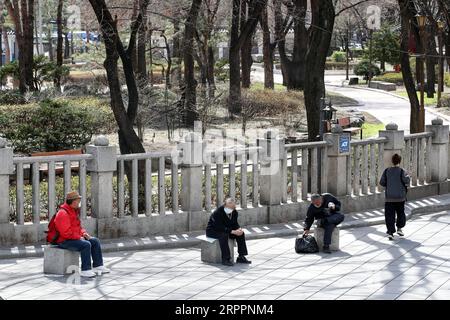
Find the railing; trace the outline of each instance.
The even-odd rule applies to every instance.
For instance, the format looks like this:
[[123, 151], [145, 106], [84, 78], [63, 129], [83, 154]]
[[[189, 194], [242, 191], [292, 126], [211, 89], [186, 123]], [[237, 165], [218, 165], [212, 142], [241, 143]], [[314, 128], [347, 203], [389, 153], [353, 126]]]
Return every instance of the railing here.
[[[82, 155], [68, 155], [41, 157], [14, 157], [13, 162], [15, 170], [15, 180], [16, 188], [12, 192], [12, 198], [16, 200], [10, 204], [14, 206], [11, 211], [12, 220], [21, 226], [30, 219], [26, 219], [27, 208], [31, 207], [31, 221], [35, 224], [40, 223], [41, 219], [50, 219], [55, 214], [57, 206], [61, 203], [64, 198], [65, 194], [73, 188], [72, 183], [73, 174], [72, 163], [78, 163], [78, 181], [75, 181], [78, 185], [79, 192], [82, 197], [81, 202], [81, 217], [86, 219], [87, 213], [87, 205], [89, 200], [89, 196], [87, 190], [87, 181], [88, 175], [86, 169], [86, 162], [94, 157], [89, 154]], [[56, 168], [63, 166], [62, 190], [58, 189], [60, 181], [56, 174]], [[29, 174], [29, 178], [30, 184], [25, 184], [25, 172]], [[41, 190], [41, 184], [47, 184], [47, 190]], [[27, 200], [31, 194], [31, 204]], [[44, 193], [45, 199], [41, 198]]]
[[347, 157], [347, 194], [357, 196], [362, 195], [373, 194], [377, 192], [378, 179], [381, 176], [384, 164], [383, 161], [384, 145], [387, 138], [379, 138], [369, 139], [357, 141], [351, 141], [351, 155]]
[[[327, 186], [327, 142], [323, 141], [319, 142], [315, 142], [291, 144], [285, 146], [286, 153], [282, 161], [283, 182], [282, 180], [282, 202], [286, 203], [288, 199], [288, 195], [290, 195], [290, 201], [297, 202], [299, 198], [305, 201], [308, 197], [308, 189], [312, 193], [318, 193], [320, 188], [321, 193], [326, 192]], [[310, 181], [310, 188], [308, 188], [308, 181]], [[320, 169], [318, 161], [320, 156]], [[286, 189], [289, 185], [289, 190]]]
[[403, 167], [410, 173], [411, 179], [411, 186], [423, 185], [431, 181], [431, 166], [430, 161], [432, 138], [432, 133], [428, 132], [423, 133], [413, 134], [405, 136], [405, 148], [402, 155], [403, 161]]

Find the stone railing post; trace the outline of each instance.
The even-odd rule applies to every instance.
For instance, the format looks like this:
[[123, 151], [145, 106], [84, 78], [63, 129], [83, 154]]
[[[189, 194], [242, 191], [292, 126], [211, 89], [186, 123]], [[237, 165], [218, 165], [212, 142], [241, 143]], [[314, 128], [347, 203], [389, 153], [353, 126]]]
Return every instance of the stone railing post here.
[[13, 160], [13, 149], [6, 146], [7, 142], [5, 138], [0, 138], [0, 201], [0, 224], [9, 223], [10, 221], [9, 214], [10, 216], [9, 197], [9, 181], [10, 175], [14, 173]]
[[433, 120], [432, 119], [432, 124], [426, 126], [426, 131], [433, 133], [431, 149], [430, 163], [426, 165], [430, 165], [431, 177], [431, 182], [443, 182], [447, 180], [448, 172], [448, 154], [449, 132], [449, 125], [443, 125], [443, 120], [438, 118]]
[[202, 142], [199, 134], [192, 132], [185, 136], [185, 141], [181, 143], [182, 154], [180, 167], [182, 179], [180, 196], [181, 204], [181, 210], [187, 212], [202, 211], [202, 191], [203, 163]]
[[87, 146], [87, 153], [92, 154], [94, 158], [87, 162], [87, 169], [91, 174], [91, 188], [92, 216], [96, 218], [109, 218], [113, 217], [113, 175], [117, 168], [117, 150], [116, 146], [110, 146], [107, 137], [101, 136], [94, 139], [94, 145]]
[[279, 205], [282, 200], [282, 191], [283, 175], [287, 174], [283, 171], [282, 160], [284, 159], [285, 149], [285, 142], [284, 138], [279, 138], [277, 132], [272, 130], [265, 132], [264, 137], [257, 140], [257, 145], [262, 148], [260, 151], [260, 203], [263, 205]]
[[338, 125], [332, 128], [331, 133], [326, 133], [324, 136], [324, 140], [329, 144], [328, 149], [328, 164], [327, 191], [336, 196], [343, 196], [347, 195], [347, 169], [347, 157], [350, 156], [350, 144], [351, 138], [350, 133], [344, 132], [341, 126]]
[[379, 137], [386, 137], [387, 141], [384, 145], [383, 164], [383, 170], [388, 167], [392, 166], [392, 156], [396, 153], [401, 155], [405, 147], [405, 143], [404, 132], [403, 130], [398, 130], [398, 125], [394, 123], [390, 123], [386, 126], [386, 130], [379, 131]]

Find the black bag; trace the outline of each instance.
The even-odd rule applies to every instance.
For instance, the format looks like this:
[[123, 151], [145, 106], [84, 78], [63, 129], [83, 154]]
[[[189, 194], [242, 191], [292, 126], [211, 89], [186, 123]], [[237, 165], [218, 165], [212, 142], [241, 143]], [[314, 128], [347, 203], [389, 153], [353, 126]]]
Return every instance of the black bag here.
[[295, 245], [295, 249], [296, 253], [315, 253], [319, 252], [319, 248], [314, 236], [310, 235], [305, 235], [307, 236], [300, 236], [296, 238]]

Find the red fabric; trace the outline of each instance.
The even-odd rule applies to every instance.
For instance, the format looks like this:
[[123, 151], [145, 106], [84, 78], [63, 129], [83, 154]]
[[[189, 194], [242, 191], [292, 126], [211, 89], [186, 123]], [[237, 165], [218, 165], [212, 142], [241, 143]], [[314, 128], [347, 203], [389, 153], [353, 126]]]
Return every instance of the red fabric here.
[[56, 243], [60, 243], [66, 240], [80, 240], [80, 239], [86, 231], [81, 226], [81, 222], [79, 218], [79, 210], [75, 210], [66, 203], [60, 206], [66, 210], [60, 209], [57, 213], [55, 219], [55, 226], [60, 235]]

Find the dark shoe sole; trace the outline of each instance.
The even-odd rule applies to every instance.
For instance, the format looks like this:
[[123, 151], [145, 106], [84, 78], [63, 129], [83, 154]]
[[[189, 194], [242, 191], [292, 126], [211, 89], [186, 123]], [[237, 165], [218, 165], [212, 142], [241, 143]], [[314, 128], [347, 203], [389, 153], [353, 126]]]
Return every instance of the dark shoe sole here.
[[249, 261], [245, 262], [240, 261], [236, 261], [236, 263], [243, 264], [250, 264], [253, 262]]

